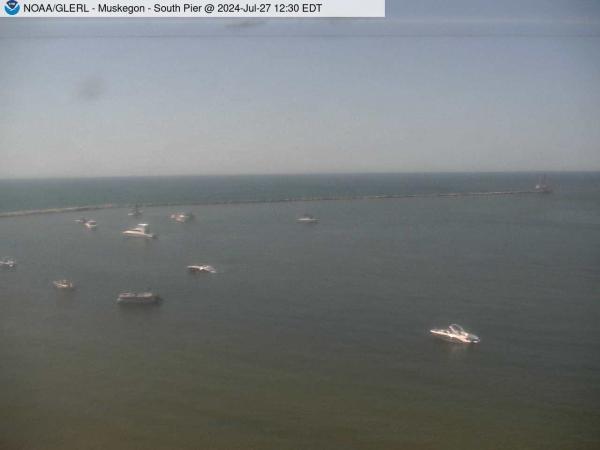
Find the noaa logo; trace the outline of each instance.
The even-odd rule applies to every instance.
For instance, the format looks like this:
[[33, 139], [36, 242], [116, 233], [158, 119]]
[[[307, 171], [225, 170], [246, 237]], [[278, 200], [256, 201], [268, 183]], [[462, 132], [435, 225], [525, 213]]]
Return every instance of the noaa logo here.
[[4, 8], [5, 12], [9, 15], [16, 15], [20, 10], [20, 5], [19, 5], [17, 0], [8, 0], [5, 5]]

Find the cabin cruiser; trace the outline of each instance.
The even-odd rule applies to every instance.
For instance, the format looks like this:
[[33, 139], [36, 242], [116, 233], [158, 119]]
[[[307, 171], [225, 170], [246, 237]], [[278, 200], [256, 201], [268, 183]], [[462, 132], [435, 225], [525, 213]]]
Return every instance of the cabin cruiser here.
[[74, 283], [68, 280], [64, 279], [61, 280], [53, 281], [53, 285], [58, 289], [71, 290], [75, 288], [75, 287]]
[[4, 259], [0, 260], [0, 267], [5, 268], [13, 268], [16, 266], [16, 262], [14, 260], [7, 258], [2, 258]]
[[128, 216], [135, 217], [141, 216], [143, 211], [140, 209], [139, 208], [137, 204], [129, 211]]
[[175, 221], [181, 223], [185, 223], [193, 219], [194, 217], [193, 213], [189, 212], [185, 213], [179, 213], [171, 214], [170, 218]]
[[87, 223], [87, 218], [83, 217], [79, 218], [74, 220], [76, 221], [74, 222], [78, 223], [83, 224]]
[[150, 239], [158, 237], [153, 233], [149, 233], [149, 224], [138, 224], [138, 226], [128, 230], [122, 232], [122, 234], [129, 237], [140, 237]]
[[213, 274], [217, 273], [216, 269], [212, 266], [208, 265], [189, 265], [191, 266], [187, 266], [187, 270], [192, 273], [209, 273]]
[[473, 334], [466, 332], [461, 326], [456, 324], [451, 324], [448, 328], [444, 329], [433, 329], [429, 331], [435, 336], [443, 339], [448, 341], [460, 343], [480, 343], [480, 338]]
[[117, 301], [118, 304], [154, 304], [158, 303], [162, 300], [160, 296], [154, 293], [150, 292], [124, 292], [119, 294]]
[[307, 214], [305, 214], [296, 220], [300, 223], [304, 223], [311, 224], [317, 223], [320, 221], [315, 217], [314, 216]]
[[83, 224], [89, 229], [95, 229], [97, 228], [97, 224], [96, 221], [92, 220], [88, 220]]

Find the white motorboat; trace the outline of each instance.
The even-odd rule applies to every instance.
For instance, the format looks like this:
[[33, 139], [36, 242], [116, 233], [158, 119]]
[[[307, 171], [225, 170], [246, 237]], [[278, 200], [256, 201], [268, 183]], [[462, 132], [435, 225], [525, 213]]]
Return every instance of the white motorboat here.
[[481, 338], [464, 330], [461, 326], [456, 324], [451, 324], [448, 328], [442, 329], [433, 329], [429, 332], [435, 336], [451, 342], [464, 343], [468, 344], [475, 343], [479, 343]]
[[0, 260], [0, 267], [3, 268], [12, 268], [16, 267], [16, 263], [15, 260], [7, 258], [2, 258], [4, 259]]
[[149, 232], [149, 224], [138, 224], [138, 226], [128, 230], [123, 231], [122, 235], [129, 237], [138, 237], [150, 239], [158, 237], [157, 235]]
[[70, 290], [74, 289], [75, 287], [74, 283], [68, 280], [64, 279], [60, 280], [53, 281], [53, 284], [57, 289]]
[[192, 273], [209, 273], [213, 274], [217, 273], [216, 269], [212, 266], [208, 265], [189, 265], [191, 266], [187, 266], [187, 270]]
[[76, 223], [84, 224], [88, 221], [87, 218], [83, 217], [80, 218], [76, 219], [75, 220]]
[[154, 304], [158, 303], [162, 300], [160, 296], [154, 293], [150, 292], [124, 292], [119, 294], [117, 301], [118, 304]]
[[319, 220], [315, 217], [311, 215], [307, 214], [305, 214], [297, 219], [297, 222], [301, 223], [310, 224], [315, 224], [319, 222]]
[[87, 220], [84, 224], [88, 229], [92, 229], [92, 230], [97, 228], [97, 222], [93, 220]]
[[193, 213], [189, 212], [184, 212], [186, 213], [179, 213], [171, 214], [170, 218], [175, 221], [180, 223], [184, 223], [188, 222], [194, 218], [194, 217]]

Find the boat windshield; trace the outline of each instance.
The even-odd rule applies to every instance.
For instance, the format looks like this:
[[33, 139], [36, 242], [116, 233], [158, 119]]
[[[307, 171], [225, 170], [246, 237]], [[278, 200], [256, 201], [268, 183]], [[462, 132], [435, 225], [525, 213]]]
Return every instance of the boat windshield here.
[[450, 331], [451, 331], [458, 334], [462, 334], [466, 333], [465, 331], [460, 325], [456, 324], [453, 324], [449, 326]]

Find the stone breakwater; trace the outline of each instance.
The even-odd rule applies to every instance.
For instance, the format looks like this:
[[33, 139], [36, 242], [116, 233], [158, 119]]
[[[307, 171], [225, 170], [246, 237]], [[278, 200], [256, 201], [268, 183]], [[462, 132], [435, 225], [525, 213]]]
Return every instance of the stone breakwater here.
[[[299, 202], [334, 201], [373, 200], [398, 199], [419, 198], [443, 198], [499, 196], [538, 194], [543, 192], [532, 190], [526, 190], [524, 191], [503, 191], [481, 192], [443, 193], [415, 194], [396, 194], [353, 196], [317, 197], [286, 198], [280, 199], [268, 199], [246, 200], [187, 202], [179, 203], [175, 202], [169, 203], [141, 203], [136, 206], [145, 208], [152, 207], [191, 206], [226, 205], [247, 204]], [[4, 212], [0, 212], [0, 218], [15, 217], [44, 214], [93, 211], [95, 210], [131, 207], [133, 205], [113, 204], [103, 204], [101, 205], [93, 205], [55, 208]]]

